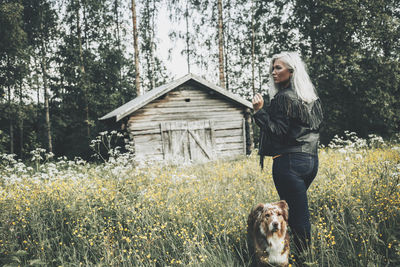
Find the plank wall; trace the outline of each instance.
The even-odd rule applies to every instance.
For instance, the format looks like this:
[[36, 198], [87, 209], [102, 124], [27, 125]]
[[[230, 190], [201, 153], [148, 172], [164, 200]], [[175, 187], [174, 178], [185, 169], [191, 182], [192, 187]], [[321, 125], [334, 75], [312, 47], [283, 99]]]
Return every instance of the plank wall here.
[[135, 149], [137, 157], [155, 160], [163, 160], [163, 153], [162, 142], [160, 132], [160, 122], [182, 120], [186, 121], [207, 120], [212, 120], [215, 133], [216, 156], [219, 158], [229, 156], [245, 154], [245, 133], [243, 125], [244, 113], [244, 107], [229, 100], [209, 89], [202, 89], [186, 84], [184, 84], [161, 97], [153, 101], [131, 114], [128, 121], [128, 130], [135, 143]]

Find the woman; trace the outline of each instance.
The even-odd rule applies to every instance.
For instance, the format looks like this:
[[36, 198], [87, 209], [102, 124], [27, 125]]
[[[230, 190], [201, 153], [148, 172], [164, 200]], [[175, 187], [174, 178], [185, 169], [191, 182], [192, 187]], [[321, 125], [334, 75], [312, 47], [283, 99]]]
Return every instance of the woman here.
[[269, 89], [270, 105], [266, 106], [263, 97], [259, 94], [255, 95], [252, 102], [254, 111], [254, 118], [261, 131], [259, 152], [262, 166], [264, 156], [272, 156], [273, 160], [272, 174], [275, 186], [281, 199], [286, 200], [289, 206], [289, 224], [294, 237], [294, 241], [299, 253], [308, 247], [311, 229], [310, 218], [308, 207], [307, 190], [318, 172], [318, 153], [319, 128], [323, 117], [321, 104], [314, 87], [307, 73], [306, 68], [298, 53], [294, 52], [283, 52], [272, 57], [270, 68], [270, 75], [272, 75], [273, 81]]

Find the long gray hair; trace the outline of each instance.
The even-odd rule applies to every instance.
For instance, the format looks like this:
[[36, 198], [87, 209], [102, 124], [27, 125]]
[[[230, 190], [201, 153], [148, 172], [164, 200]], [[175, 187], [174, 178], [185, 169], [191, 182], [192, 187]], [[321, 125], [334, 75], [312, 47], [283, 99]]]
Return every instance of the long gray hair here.
[[[292, 73], [291, 80], [290, 80], [292, 88], [297, 94], [300, 99], [307, 103], [310, 103], [318, 98], [315, 88], [311, 81], [304, 63], [297, 52], [282, 52], [272, 56], [269, 72], [272, 76], [273, 66], [276, 59], [280, 59]], [[274, 83], [273, 79], [270, 79], [270, 85], [268, 90], [270, 98], [273, 98], [278, 91], [277, 85]]]

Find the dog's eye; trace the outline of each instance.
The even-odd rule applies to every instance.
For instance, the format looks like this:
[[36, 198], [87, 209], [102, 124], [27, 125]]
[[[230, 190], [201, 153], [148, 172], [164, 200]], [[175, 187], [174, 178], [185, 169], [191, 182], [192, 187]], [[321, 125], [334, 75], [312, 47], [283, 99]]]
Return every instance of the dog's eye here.
[[267, 217], [268, 217], [271, 215], [269, 214], [264, 215]]
[[279, 216], [281, 216], [283, 214], [279, 212], [278, 215]]

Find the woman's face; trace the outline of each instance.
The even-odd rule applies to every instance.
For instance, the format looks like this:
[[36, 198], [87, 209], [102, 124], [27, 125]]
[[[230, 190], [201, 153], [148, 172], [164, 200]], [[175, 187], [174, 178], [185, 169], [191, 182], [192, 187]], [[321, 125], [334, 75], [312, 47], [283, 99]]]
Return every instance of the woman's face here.
[[285, 63], [279, 59], [276, 59], [273, 63], [272, 74], [273, 80], [274, 78], [274, 83], [278, 85], [281, 88], [285, 88], [289, 86], [290, 84], [290, 79], [292, 75], [292, 73], [287, 67]]

